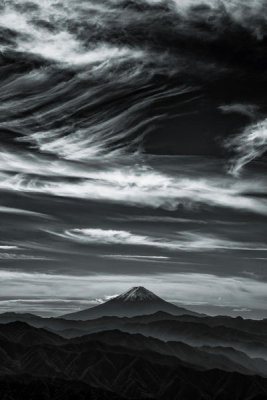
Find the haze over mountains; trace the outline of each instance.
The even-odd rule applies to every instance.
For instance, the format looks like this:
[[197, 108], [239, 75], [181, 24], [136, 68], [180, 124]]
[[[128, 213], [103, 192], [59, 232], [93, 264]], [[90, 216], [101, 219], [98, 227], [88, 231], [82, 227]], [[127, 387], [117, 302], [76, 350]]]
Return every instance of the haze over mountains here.
[[[185, 400], [267, 400], [267, 320], [248, 320], [221, 316], [215, 317], [189, 313], [184, 309], [177, 308], [143, 287], [135, 287], [91, 310], [100, 317], [93, 318], [89, 309], [74, 314], [74, 319], [69, 315], [58, 318], [44, 318], [30, 314], [0, 313], [0, 393], [1, 399], [16, 400], [40, 399], [65, 400]], [[142, 304], [146, 313], [142, 314]]]

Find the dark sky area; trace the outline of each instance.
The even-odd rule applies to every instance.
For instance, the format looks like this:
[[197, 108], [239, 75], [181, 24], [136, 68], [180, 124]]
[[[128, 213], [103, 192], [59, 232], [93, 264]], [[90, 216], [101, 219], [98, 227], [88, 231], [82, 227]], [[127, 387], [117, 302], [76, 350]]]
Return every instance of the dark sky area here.
[[0, 5], [0, 311], [34, 312], [41, 315], [58, 315], [95, 305], [133, 286], [144, 286], [170, 301], [196, 311], [267, 319], [267, 167], [265, 153], [267, 149], [267, 107], [266, 82], [267, 6], [265, 0], [181, 0], [73, 0], [25, 1], [7, 0]]

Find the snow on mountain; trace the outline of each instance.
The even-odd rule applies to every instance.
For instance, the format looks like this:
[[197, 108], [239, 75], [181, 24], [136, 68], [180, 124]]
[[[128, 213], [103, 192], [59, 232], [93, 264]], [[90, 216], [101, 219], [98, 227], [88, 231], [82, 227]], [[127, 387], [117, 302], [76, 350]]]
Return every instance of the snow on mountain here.
[[145, 301], [153, 301], [161, 299], [152, 292], [141, 286], [138, 287], [134, 287], [132, 288], [128, 291], [116, 297], [116, 300], [119, 300], [125, 302]]

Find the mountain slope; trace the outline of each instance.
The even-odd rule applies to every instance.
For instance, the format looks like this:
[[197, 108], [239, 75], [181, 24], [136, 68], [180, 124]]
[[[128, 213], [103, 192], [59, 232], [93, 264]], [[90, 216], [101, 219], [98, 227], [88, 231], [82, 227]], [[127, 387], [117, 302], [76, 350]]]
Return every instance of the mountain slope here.
[[[28, 340], [25, 346], [22, 339], [26, 336], [19, 334], [19, 343], [16, 336], [9, 336], [9, 332], [15, 332], [14, 325], [0, 326], [0, 338], [2, 333], [7, 337], [0, 340], [0, 357], [0, 398], [11, 400], [35, 400], [40, 399], [67, 400], [137, 399], [178, 400], [263, 400], [267, 398], [267, 379], [259, 376], [226, 371], [219, 369], [209, 369], [186, 362], [178, 357], [185, 351], [191, 350], [186, 347], [173, 344], [165, 344], [136, 335], [123, 334], [118, 331], [76, 339], [65, 340], [61, 338], [47, 342], [47, 331], [30, 327], [20, 323], [17, 328], [28, 333], [32, 330], [37, 338], [40, 333], [40, 339], [31, 344]], [[28, 379], [23, 378], [28, 375]]]
[[150, 291], [142, 287], [133, 287], [128, 291], [100, 305], [77, 312], [63, 315], [61, 318], [77, 320], [85, 320], [99, 318], [103, 316], [107, 316], [130, 317], [138, 315], [143, 315], [152, 314], [161, 311], [175, 315], [196, 315], [198, 314], [179, 307], [162, 299]]
[[85, 400], [126, 400], [125, 398], [106, 390], [93, 387], [79, 381], [70, 381], [57, 378], [35, 377], [28, 375], [21, 375], [17, 376], [6, 376], [2, 378], [0, 376], [0, 398], [7, 400]]

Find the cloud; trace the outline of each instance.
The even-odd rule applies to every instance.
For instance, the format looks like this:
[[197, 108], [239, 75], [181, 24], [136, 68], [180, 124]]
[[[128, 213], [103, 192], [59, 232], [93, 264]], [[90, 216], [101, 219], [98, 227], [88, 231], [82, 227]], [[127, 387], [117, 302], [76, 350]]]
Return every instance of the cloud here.
[[[55, 8], [52, 3], [44, 7], [38, 2], [38, 8], [34, 10], [34, 16], [29, 9], [29, 13], [22, 13], [20, 9], [8, 6], [7, 3], [1, 13], [0, 20], [1, 26], [19, 33], [16, 38], [13, 48], [21, 52], [32, 54], [36, 56], [40, 56], [48, 60], [52, 60], [62, 64], [66, 63], [72, 66], [80, 66], [88, 64], [97, 64], [102, 63], [107, 66], [109, 59], [113, 59], [123, 58], [127, 59], [136, 57], [136, 58], [144, 56], [142, 51], [135, 51], [128, 48], [119, 48], [116, 46], [107, 45], [103, 44], [93, 49], [87, 49], [80, 40], [75, 37], [75, 35], [64, 29], [64, 25], [60, 24], [61, 30], [50, 31], [39, 24], [33, 24], [31, 18], [37, 18], [44, 19], [51, 22], [52, 18], [60, 23], [60, 19], [67, 19], [69, 16], [64, 9]], [[11, 44], [1, 46], [2, 51], [7, 50]]]
[[247, 116], [248, 117], [252, 119], [253, 119], [257, 116], [259, 109], [260, 108], [256, 105], [250, 104], [234, 103], [236, 104], [223, 105], [219, 106], [219, 110], [223, 113], [225, 114], [236, 113]]
[[234, 241], [217, 237], [214, 235], [206, 235], [200, 232], [180, 232], [168, 238], [137, 234], [127, 231], [109, 230], [89, 228], [90, 229], [82, 229], [76, 228], [74, 229], [65, 230], [63, 233], [49, 232], [60, 237], [82, 244], [113, 245], [139, 246], [141, 247], [145, 246], [174, 251], [196, 251], [201, 252], [219, 250], [232, 250], [255, 251], [267, 251], [267, 245], [260, 243], [249, 243]]
[[[146, 2], [152, 6], [164, 5], [169, 6], [172, 11], [178, 13], [186, 21], [193, 24], [196, 17], [200, 22], [202, 19], [212, 27], [216, 28], [212, 37], [216, 37], [216, 33], [225, 31], [225, 20], [231, 20], [231, 27], [235, 24], [241, 26], [253, 35], [259, 41], [265, 37], [266, 33], [266, 5], [265, 0], [242, 1], [240, 0], [235, 1], [227, 0], [174, 0], [169, 2], [166, 0], [146, 0]], [[198, 32], [202, 33], [201, 27]], [[209, 29], [209, 34], [211, 37], [211, 33]]]
[[[49, 258], [37, 255], [19, 253], [22, 249], [21, 247], [13, 245], [0, 245], [0, 261], [3, 260], [7, 260], [5, 261], [12, 260], [52, 260]], [[17, 252], [15, 253], [8, 252], [12, 250]]]
[[[97, 163], [92, 166], [78, 163], [66, 162], [62, 160], [52, 161], [45, 157], [26, 154], [14, 154], [3, 150], [0, 154], [0, 189], [7, 190], [14, 192], [39, 193], [55, 196], [78, 198], [120, 203], [136, 206], [147, 206], [155, 208], [161, 207], [168, 210], [175, 210], [180, 205], [190, 208], [203, 204], [213, 207], [220, 207], [247, 211], [267, 215], [267, 203], [263, 198], [247, 196], [247, 192], [262, 193], [267, 192], [266, 181], [260, 178], [237, 180], [219, 173], [210, 176], [199, 171], [199, 164], [192, 160], [190, 175], [179, 171], [179, 163], [175, 167], [177, 171], [170, 173], [161, 170], [160, 166], [156, 169], [144, 164], [123, 165], [108, 163]], [[218, 168], [216, 164], [212, 168]]]
[[10, 312], [23, 313], [32, 313], [43, 316], [52, 316], [61, 315], [70, 312], [70, 310], [78, 311], [82, 309], [91, 307], [99, 304], [99, 301], [92, 299], [75, 299], [57, 298], [53, 297], [49, 298], [19, 298], [11, 299], [13, 298], [1, 299], [0, 297], [0, 313]]
[[105, 255], [100, 255], [99, 257], [103, 258], [119, 260], [125, 261], [129, 261], [142, 262], [140, 263], [147, 262], [152, 262], [159, 263], [170, 262], [168, 261], [172, 259], [170, 257], [164, 256], [138, 255], [134, 255], [114, 254], [107, 254], [109, 255], [103, 254]]
[[[158, 223], [158, 222], [163, 223], [180, 223], [199, 224], [208, 224], [208, 220], [194, 219], [184, 218], [165, 216], [159, 216], [153, 215], [155, 216], [148, 215], [144, 215], [146, 216], [134, 216], [114, 217], [110, 217], [109, 219], [113, 221], [134, 221]], [[215, 222], [219, 223], [219, 220]]]
[[0, 213], [10, 214], [14, 214], [30, 216], [42, 218], [50, 218], [48, 219], [52, 218], [46, 214], [44, 214], [27, 210], [10, 207], [2, 206], [0, 204]]
[[247, 127], [241, 134], [233, 137], [229, 139], [225, 142], [226, 147], [236, 153], [236, 155], [232, 161], [230, 171], [233, 175], [238, 176], [242, 169], [249, 163], [255, 159], [263, 155], [267, 150], [267, 119], [263, 120]]
[[223, 225], [239, 225], [247, 223], [242, 221], [211, 219], [209, 218], [205, 220], [201, 219], [193, 218], [184, 218], [167, 216], [147, 215], [133, 215], [131, 216], [125, 216], [111, 217], [107, 218], [111, 221], [128, 222], [160, 223], [167, 224], [193, 224], [206, 225], [210, 224]]
[[[164, 0], [110, 1], [32, 0], [31, 4], [10, 0], [1, 9], [0, 22], [4, 35], [0, 45], [4, 60], [12, 52], [15, 61], [13, 66], [1, 80], [0, 105], [2, 140], [0, 154], [0, 189], [8, 205], [13, 204], [19, 208], [0, 206], [0, 213], [26, 215], [19, 218], [19, 230], [14, 216], [5, 216], [1, 234], [6, 235], [6, 244], [22, 244], [20, 250], [9, 246], [0, 248], [1, 265], [39, 271], [47, 268], [64, 271], [104, 270], [129, 271], [130, 261], [132, 271], [167, 271], [180, 268], [169, 264], [197, 258], [202, 264], [195, 267], [197, 271], [218, 270], [222, 273], [232, 270], [250, 270], [249, 261], [239, 259], [238, 252], [265, 251], [264, 237], [261, 233], [264, 218], [245, 214], [252, 213], [267, 217], [266, 178], [262, 172], [251, 169], [241, 180], [225, 173], [224, 162], [211, 157], [148, 156], [144, 151], [188, 154], [213, 153], [212, 126], [198, 130], [202, 123], [217, 127], [218, 104], [223, 113], [235, 112], [252, 118], [259, 117], [254, 101], [264, 105], [264, 86], [259, 90], [265, 75], [265, 51], [263, 38], [266, 34], [265, 0], [247, 2], [226, 0]], [[113, 276], [113, 289], [92, 277], [97, 286], [95, 293], [89, 279], [55, 276], [29, 274], [25, 277], [19, 275], [8, 281], [10, 292], [16, 296], [19, 291], [33, 293], [70, 293], [88, 295], [89, 288], [97, 299], [109, 293], [120, 293], [123, 285], [132, 285], [131, 279], [125, 280], [120, 276]], [[251, 133], [229, 146], [236, 152], [232, 168], [238, 172], [249, 162], [263, 153], [262, 134], [251, 141]], [[206, 276], [202, 279], [195, 275], [190, 283], [182, 276], [176, 286], [170, 286], [171, 276], [162, 281], [174, 292], [187, 288], [185, 296], [189, 302], [191, 289], [197, 302], [202, 290], [195, 287], [200, 281], [207, 293], [210, 287], [219, 289], [219, 279]], [[30, 210], [48, 209], [59, 218], [55, 221], [32, 221], [32, 217], [43, 215]], [[246, 230], [236, 226], [221, 226], [214, 218], [231, 220], [249, 224]], [[112, 224], [108, 218], [119, 213], [129, 216], [125, 224]], [[56, 253], [60, 263], [43, 262], [42, 256]], [[134, 214], [151, 214], [158, 215], [144, 219], [142, 224], [135, 223]], [[159, 289], [163, 283], [152, 281], [147, 275], [145, 282]], [[189, 231], [172, 234], [176, 223]], [[228, 122], [219, 131], [226, 134], [233, 118], [225, 118]], [[207, 232], [209, 227], [216, 235], [192, 231], [194, 227]], [[264, 257], [250, 261], [254, 264], [264, 263]], [[49, 236], [43, 230], [54, 232], [62, 237]], [[226, 91], [232, 104], [224, 104]], [[207, 146], [198, 145], [206, 136]], [[228, 282], [230, 289], [234, 292], [235, 285]], [[20, 260], [42, 260], [38, 262], [24, 262]], [[133, 276], [137, 284], [141, 277]], [[160, 253], [171, 257], [153, 255]], [[247, 281], [240, 286], [247, 287]]]
[[0, 250], [18, 250], [19, 248], [19, 247], [11, 245], [0, 245]]
[[[265, 27], [266, 19], [266, 5], [265, 0], [256, 0], [243, 2], [239, 0], [235, 1], [227, 0], [174, 0], [177, 12], [181, 13], [190, 20], [190, 14], [192, 16], [192, 12], [195, 7], [195, 13], [199, 12], [198, 7], [203, 7], [204, 11], [204, 15], [206, 18], [210, 17], [210, 24], [216, 26], [223, 31], [222, 26], [224, 19], [222, 19], [227, 17], [233, 22], [241, 26], [253, 34], [256, 39], [261, 40], [263, 39], [266, 33]], [[165, 3], [167, 0], [147, 0], [156, 3]], [[216, 19], [211, 17], [216, 15]], [[199, 18], [201, 20], [201, 14]]]
[[3, 260], [7, 261], [10, 260], [30, 260], [47, 261], [47, 260], [51, 261], [53, 259], [42, 256], [39, 256], [23, 254], [2, 253], [0, 251], [0, 261]]

